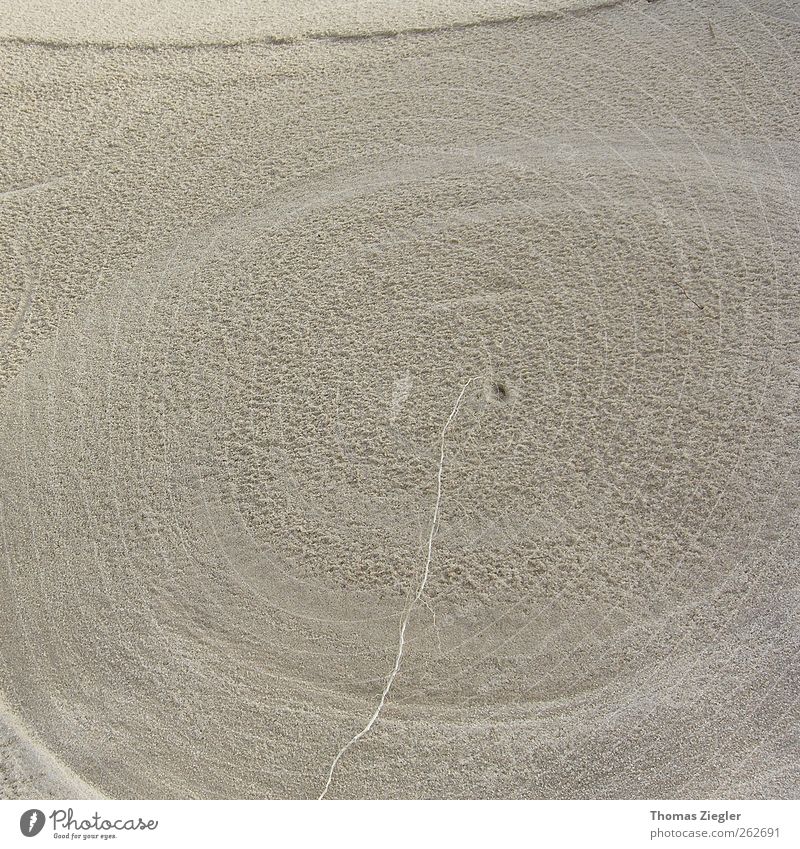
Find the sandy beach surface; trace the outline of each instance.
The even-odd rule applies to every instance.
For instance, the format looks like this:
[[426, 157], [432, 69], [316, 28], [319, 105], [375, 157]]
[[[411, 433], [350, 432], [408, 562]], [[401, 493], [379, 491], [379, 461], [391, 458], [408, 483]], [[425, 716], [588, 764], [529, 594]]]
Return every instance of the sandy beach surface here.
[[153, 2], [24, 0], [0, 12], [0, 798], [619, 798], [797, 798], [800, 775], [798, 582], [800, 11], [790, 0], [625, 0], [617, 3], [553, 2]]

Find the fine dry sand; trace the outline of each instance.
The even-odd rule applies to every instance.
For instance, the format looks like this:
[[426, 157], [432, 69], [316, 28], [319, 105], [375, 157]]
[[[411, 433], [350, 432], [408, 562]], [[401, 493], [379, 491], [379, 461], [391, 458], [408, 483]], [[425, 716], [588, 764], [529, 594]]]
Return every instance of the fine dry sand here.
[[618, 3], [443, 2], [189, 2], [24, 0], [0, 10], [0, 797], [244, 798], [307, 797], [333, 797], [796, 797], [800, 775], [798, 517], [800, 14], [791, 0], [630, 0]]

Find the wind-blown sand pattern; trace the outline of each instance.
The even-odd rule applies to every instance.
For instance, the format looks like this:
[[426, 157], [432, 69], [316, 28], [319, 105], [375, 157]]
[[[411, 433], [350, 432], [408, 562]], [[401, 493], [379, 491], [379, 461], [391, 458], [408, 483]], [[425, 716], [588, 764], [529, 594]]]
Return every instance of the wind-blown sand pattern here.
[[592, 3], [306, 3], [26, 2], [0, 13], [0, 796], [163, 798], [388, 797], [613, 798], [796, 797], [798, 788], [798, 524], [799, 16], [792, 3], [773, 0]]

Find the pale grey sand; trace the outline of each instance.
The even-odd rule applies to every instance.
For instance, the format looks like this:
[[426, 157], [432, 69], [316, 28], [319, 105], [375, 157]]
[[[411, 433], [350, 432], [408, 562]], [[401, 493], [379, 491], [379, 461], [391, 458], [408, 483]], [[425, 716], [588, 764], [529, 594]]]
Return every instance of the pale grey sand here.
[[[453, 3], [315, 4], [202, 4], [199, 0], [84, 13], [82, 4], [24, 3], [0, 14], [0, 671], [0, 796], [318, 797], [337, 754], [373, 716], [397, 658], [399, 629], [431, 555], [425, 588], [409, 617], [402, 660], [378, 719], [335, 766], [328, 797], [796, 797], [798, 786], [798, 266], [798, 15], [789, 2], [630, 1], [587, 10], [587, 4], [483, 4], [479, 13]], [[472, 379], [447, 432], [439, 500], [440, 437], [462, 387]]]
[[88, 785], [53, 755], [51, 751], [37, 739], [34, 732], [22, 726], [6, 705], [0, 701], [0, 786], [2, 790], [2, 798], [57, 798], [72, 799], [95, 798], [102, 794], [97, 788]]
[[150, 48], [154, 46], [226, 45], [294, 41], [325, 36], [349, 38], [404, 32], [418, 32], [545, 16], [565, 11], [574, 12], [616, 4], [621, 0], [491, 0], [477, 3], [472, 0], [300, 0], [132, 0], [26, 0], [20, 3], [7, 5], [0, 13], [0, 37], [17, 42], [47, 43], [53, 45], [114, 45]]

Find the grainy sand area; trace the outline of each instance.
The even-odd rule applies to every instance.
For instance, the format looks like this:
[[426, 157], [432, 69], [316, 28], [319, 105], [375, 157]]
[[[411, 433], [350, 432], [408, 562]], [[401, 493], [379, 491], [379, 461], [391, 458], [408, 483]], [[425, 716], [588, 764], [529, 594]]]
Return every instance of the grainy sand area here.
[[796, 798], [800, 787], [798, 575], [800, 60], [800, 11], [791, 0], [626, 0], [594, 6], [584, 2], [171, 2], [21, 0], [0, 9], [0, 790], [3, 798], [430, 798]]

